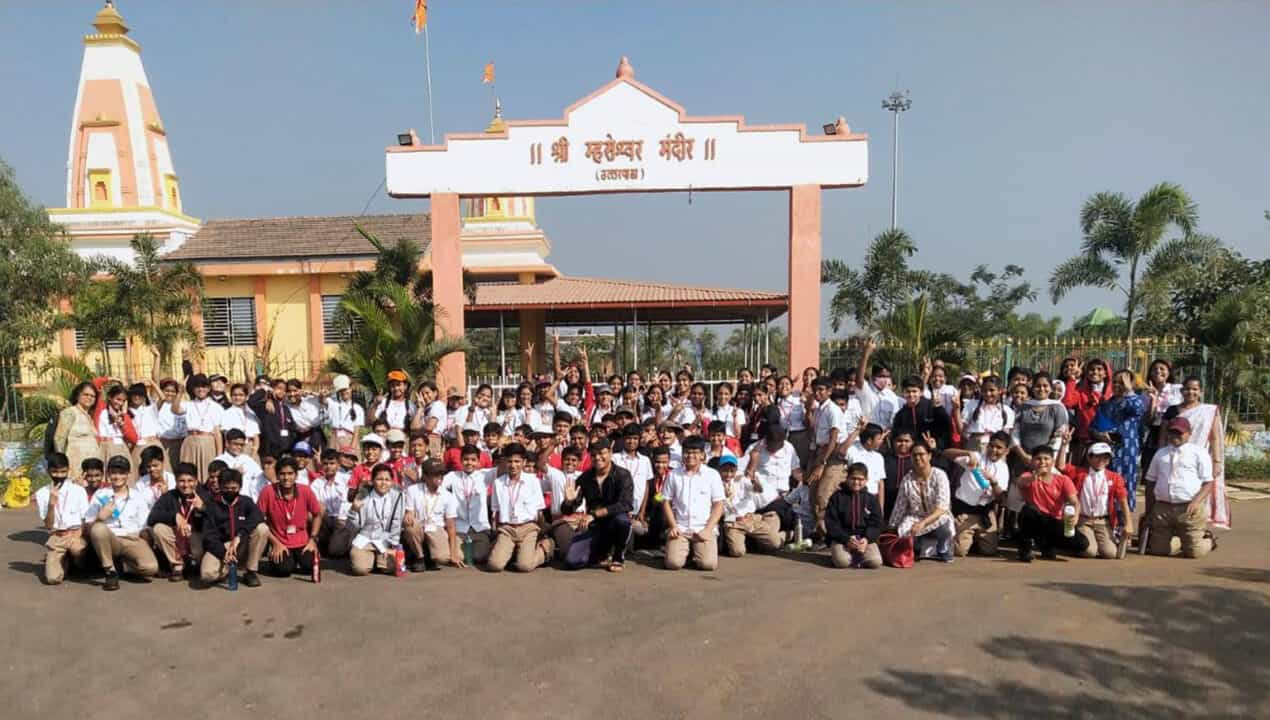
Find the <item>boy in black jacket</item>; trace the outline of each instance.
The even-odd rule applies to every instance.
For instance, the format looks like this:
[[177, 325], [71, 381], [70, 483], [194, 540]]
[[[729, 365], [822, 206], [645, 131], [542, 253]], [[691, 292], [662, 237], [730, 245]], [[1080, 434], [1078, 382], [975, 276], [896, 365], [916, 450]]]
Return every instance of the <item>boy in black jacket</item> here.
[[179, 581], [200, 562], [204, 553], [203, 538], [204, 511], [207, 505], [215, 501], [212, 494], [198, 485], [197, 469], [192, 463], [178, 463], [175, 468], [175, 478], [176, 488], [161, 495], [151, 508], [147, 521], [157, 551], [168, 560], [170, 568], [169, 581]]
[[220, 494], [204, 508], [203, 541], [205, 552], [200, 563], [200, 577], [203, 583], [210, 585], [220, 581], [228, 574], [228, 563], [242, 562], [246, 568], [241, 582], [248, 587], [257, 587], [261, 584], [257, 574], [259, 560], [270, 537], [269, 531], [258, 508], [251, 498], [239, 493], [242, 480], [241, 473], [234, 469], [228, 468], [221, 472], [219, 480]]
[[883, 519], [876, 495], [867, 492], [868, 468], [862, 463], [854, 463], [848, 467], [846, 482], [831, 496], [825, 515], [826, 528], [830, 546], [832, 564], [835, 568], [860, 567], [875, 569], [883, 564], [877, 541], [883, 527]]

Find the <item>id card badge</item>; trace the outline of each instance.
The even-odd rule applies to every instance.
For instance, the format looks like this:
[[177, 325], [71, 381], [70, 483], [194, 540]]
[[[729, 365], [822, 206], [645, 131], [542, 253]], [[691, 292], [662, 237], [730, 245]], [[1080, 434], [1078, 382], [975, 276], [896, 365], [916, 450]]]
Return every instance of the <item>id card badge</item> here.
[[287, 429], [282, 429], [280, 432], [280, 437], [284, 438], [289, 437], [289, 430]]
[[296, 527], [293, 525], [288, 525], [285, 531], [287, 535], [294, 535], [296, 532]]

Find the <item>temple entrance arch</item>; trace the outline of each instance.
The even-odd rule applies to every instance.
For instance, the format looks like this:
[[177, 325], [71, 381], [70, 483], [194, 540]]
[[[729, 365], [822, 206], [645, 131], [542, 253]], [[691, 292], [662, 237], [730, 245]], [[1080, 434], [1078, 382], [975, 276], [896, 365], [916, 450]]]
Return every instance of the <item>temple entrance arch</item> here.
[[[567, 108], [559, 120], [507, 120], [502, 131], [447, 134], [441, 145], [422, 145], [412, 131], [411, 144], [386, 148], [386, 187], [390, 197], [431, 199], [431, 264], [434, 300], [443, 311], [438, 318], [438, 333], [461, 335], [465, 332], [462, 269], [460, 198], [499, 196], [541, 196], [704, 191], [785, 191], [789, 198], [789, 357], [791, 373], [819, 362], [819, 335], [822, 189], [860, 187], [868, 180], [867, 134], [852, 134], [842, 118], [837, 119], [833, 134], [810, 135], [803, 124], [751, 126], [740, 116], [689, 116], [681, 106], [636, 80], [630, 62], [623, 56], [613, 80]], [[447, 384], [463, 385], [466, 378], [465, 356], [455, 353], [443, 360], [440, 375]]]

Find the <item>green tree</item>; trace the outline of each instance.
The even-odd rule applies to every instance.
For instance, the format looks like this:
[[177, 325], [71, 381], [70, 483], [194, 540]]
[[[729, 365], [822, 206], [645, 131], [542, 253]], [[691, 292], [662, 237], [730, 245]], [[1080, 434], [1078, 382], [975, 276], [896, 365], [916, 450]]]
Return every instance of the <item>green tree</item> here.
[[891, 359], [897, 360], [903, 367], [918, 368], [924, 358], [935, 356], [953, 362], [961, 362], [960, 354], [953, 352], [935, 353], [936, 349], [942, 346], [954, 347], [966, 337], [964, 331], [955, 327], [940, 327], [931, 322], [928, 297], [923, 293], [896, 308], [879, 323], [882, 337], [899, 345], [889, 353]]
[[[1212, 383], [1216, 402], [1223, 409], [1227, 424], [1232, 419], [1233, 399], [1237, 392], [1247, 392], [1252, 397], [1264, 404], [1270, 384], [1270, 368], [1265, 365], [1265, 358], [1270, 356], [1270, 282], [1262, 282], [1227, 293], [1215, 302], [1193, 327], [1195, 339], [1206, 347], [1214, 374]], [[1262, 412], [1270, 412], [1270, 408], [1262, 404]]]
[[846, 261], [828, 258], [822, 262], [821, 283], [835, 286], [829, 306], [831, 328], [837, 333], [844, 320], [850, 317], [864, 330], [876, 329], [878, 322], [899, 306], [910, 301], [917, 293], [924, 292], [933, 295], [944, 295], [953, 281], [950, 276], [910, 269], [908, 262], [917, 250], [910, 236], [903, 230], [893, 229], [882, 232], [874, 238], [866, 252], [863, 264], [857, 269]]
[[80, 332], [85, 349], [97, 349], [101, 356], [101, 369], [108, 374], [112, 373], [108, 343], [124, 339], [127, 325], [125, 315], [119, 311], [116, 301], [116, 282], [111, 279], [86, 283], [73, 298], [70, 323]]
[[340, 302], [337, 321], [354, 322], [357, 329], [352, 339], [341, 344], [327, 365], [331, 372], [346, 374], [374, 394], [386, 391], [386, 374], [390, 370], [401, 367], [414, 378], [434, 376], [441, 358], [453, 352], [467, 351], [470, 347], [465, 338], [435, 337], [435, 316], [442, 311], [432, 301], [430, 277], [421, 274], [418, 269], [422, 252], [417, 242], [403, 237], [390, 247], [358, 226], [357, 231], [379, 251], [373, 270], [358, 272], [352, 279]]
[[[1071, 290], [1082, 287], [1096, 287], [1121, 290], [1125, 297], [1126, 330], [1125, 334], [1126, 356], [1131, 358], [1137, 322], [1140, 318], [1140, 284], [1147, 269], [1164, 274], [1168, 259], [1184, 257], [1190, 252], [1198, 250], [1197, 243], [1206, 242], [1193, 236], [1199, 218], [1196, 205], [1180, 186], [1165, 182], [1152, 187], [1135, 202], [1122, 193], [1101, 192], [1089, 198], [1082, 207], [1080, 221], [1083, 237], [1081, 253], [1061, 263], [1051, 274], [1049, 288], [1052, 301], [1057, 302]], [[1164, 236], [1170, 227], [1176, 227], [1183, 235], [1164, 244]]]
[[42, 349], [54, 339], [55, 332], [65, 326], [66, 319], [58, 312], [57, 298], [74, 294], [90, 275], [87, 265], [71, 248], [64, 230], [50, 220], [44, 208], [33, 204], [22, 192], [10, 167], [0, 160], [0, 356], [14, 357], [21, 352]]

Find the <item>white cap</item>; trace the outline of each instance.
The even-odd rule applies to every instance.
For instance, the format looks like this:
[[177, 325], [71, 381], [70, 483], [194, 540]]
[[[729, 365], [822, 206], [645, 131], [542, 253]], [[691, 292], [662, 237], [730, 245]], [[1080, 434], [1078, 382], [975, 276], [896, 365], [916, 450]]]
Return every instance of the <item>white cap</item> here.
[[340, 391], [349, 389], [350, 385], [350, 380], [348, 376], [342, 374], [338, 374], [332, 380], [332, 385], [335, 391]]
[[385, 440], [377, 434], [373, 433], [369, 433], [362, 438], [360, 442], [361, 445], [373, 444], [378, 446], [382, 449], [386, 447]]
[[1110, 445], [1106, 443], [1099, 442], [1091, 445], [1087, 453], [1089, 455], [1114, 455], [1113, 451]]

